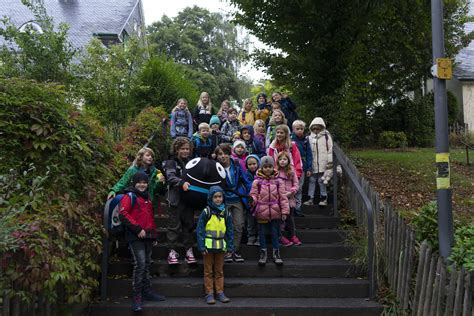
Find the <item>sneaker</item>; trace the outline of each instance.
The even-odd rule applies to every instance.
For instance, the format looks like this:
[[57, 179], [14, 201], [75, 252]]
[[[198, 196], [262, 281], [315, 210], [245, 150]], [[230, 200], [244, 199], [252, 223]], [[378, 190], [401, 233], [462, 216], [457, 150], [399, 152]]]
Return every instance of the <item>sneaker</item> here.
[[319, 206], [326, 206], [328, 205], [327, 196], [322, 196], [320, 202], [319, 201]]
[[215, 304], [216, 302], [215, 298], [214, 297], [213, 293], [209, 294], [208, 293], [205, 297], [205, 300], [207, 304]]
[[260, 247], [260, 241], [257, 239], [253, 245], [259, 247]]
[[168, 258], [167, 260], [169, 265], [174, 265], [179, 264], [179, 259], [178, 261], [179, 255], [174, 249], [171, 249], [169, 253]]
[[273, 260], [276, 265], [279, 266], [283, 265], [283, 261], [280, 256], [280, 253], [279, 249], [273, 249]]
[[303, 203], [304, 205], [308, 206], [312, 206], [314, 205], [313, 198], [310, 198], [309, 200]]
[[248, 246], [253, 246], [256, 240], [256, 238], [254, 237], [249, 237], [247, 243]]
[[224, 257], [224, 262], [228, 263], [232, 263], [233, 262], [233, 258], [232, 253], [226, 253]]
[[244, 259], [240, 253], [236, 252], [233, 253], [233, 258], [234, 262], [244, 262]]
[[304, 214], [302, 214], [301, 210], [295, 210], [294, 212], [294, 216], [297, 217], [304, 217]]
[[283, 236], [281, 237], [280, 238], [280, 244], [285, 247], [288, 247], [293, 245], [293, 242], [287, 239], [287, 238]]
[[165, 296], [158, 294], [150, 289], [146, 291], [145, 290], [142, 296], [143, 300], [156, 302], [165, 301]]
[[196, 264], [197, 262], [197, 261], [194, 256], [192, 248], [189, 248], [186, 253], [186, 255], [185, 259], [188, 264]]
[[231, 301], [230, 300], [229, 298], [225, 296], [224, 292], [219, 292], [221, 293], [217, 293], [217, 300], [218, 300], [223, 303], [227, 303]]
[[290, 240], [291, 240], [291, 241], [294, 245], [298, 246], [302, 245], [302, 243], [296, 235], [292, 236]]
[[260, 252], [260, 256], [258, 261], [258, 265], [261, 266], [265, 266], [267, 261], [267, 249], [261, 249]]
[[140, 295], [134, 295], [132, 298], [132, 310], [135, 312], [142, 311], [142, 296]]

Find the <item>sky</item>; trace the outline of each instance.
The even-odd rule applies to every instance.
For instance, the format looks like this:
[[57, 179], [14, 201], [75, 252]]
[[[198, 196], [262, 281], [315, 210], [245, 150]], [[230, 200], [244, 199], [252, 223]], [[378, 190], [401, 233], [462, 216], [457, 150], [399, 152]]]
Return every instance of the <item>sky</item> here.
[[[149, 25], [161, 19], [163, 15], [167, 15], [169, 17], [174, 17], [185, 8], [196, 5], [207, 9], [211, 12], [217, 12], [226, 15], [235, 10], [231, 4], [225, 0], [169, 0], [165, 1], [161, 0], [142, 0], [145, 19], [145, 24]], [[256, 69], [250, 62], [242, 65], [239, 71], [240, 76], [249, 78], [252, 82], [256, 83], [260, 80], [268, 77], [262, 69]], [[250, 53], [256, 47], [260, 48], [264, 46], [258, 39], [251, 35], [250, 36], [250, 46], [249, 44]]]

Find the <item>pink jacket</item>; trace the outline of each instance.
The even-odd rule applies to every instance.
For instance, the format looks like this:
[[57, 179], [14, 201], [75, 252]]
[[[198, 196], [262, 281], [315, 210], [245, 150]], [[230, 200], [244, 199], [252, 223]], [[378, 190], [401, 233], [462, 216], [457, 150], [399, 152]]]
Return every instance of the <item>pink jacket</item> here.
[[248, 153], [245, 153], [241, 156], [240, 157], [238, 156], [233, 152], [231, 154], [231, 158], [235, 161], [239, 163], [243, 171], [246, 172], [247, 169], [246, 164], [246, 159], [248, 155]]
[[267, 178], [261, 174], [259, 170], [251, 188], [250, 195], [256, 204], [255, 209], [255, 216], [258, 221], [262, 221], [281, 220], [282, 215], [288, 215], [290, 211], [288, 199], [285, 193], [285, 185], [280, 178], [278, 180], [278, 172], [276, 172], [275, 177]]
[[284, 184], [286, 193], [291, 193], [292, 195], [288, 198], [289, 202], [289, 207], [292, 208], [296, 207], [296, 202], [295, 195], [299, 188], [299, 181], [294, 171], [291, 176], [287, 175], [284, 170], [280, 169], [278, 179], [280, 179]]
[[[302, 162], [300, 154], [297, 146], [294, 141], [293, 143], [292, 141], [292, 147], [290, 151], [291, 157], [291, 162], [293, 167], [296, 172], [296, 176], [297, 176], [299, 180], [303, 174]], [[278, 151], [273, 145], [271, 143], [268, 149], [268, 155], [273, 157], [275, 160], [275, 162], [278, 161], [278, 156], [279, 152]]]

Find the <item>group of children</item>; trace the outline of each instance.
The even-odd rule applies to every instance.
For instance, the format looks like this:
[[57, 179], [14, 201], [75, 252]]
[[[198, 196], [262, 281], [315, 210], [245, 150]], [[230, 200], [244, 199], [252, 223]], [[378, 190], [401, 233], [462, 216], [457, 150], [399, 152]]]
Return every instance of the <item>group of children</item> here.
[[[204, 281], [207, 303], [212, 304], [217, 300], [224, 302], [229, 302], [223, 291], [224, 278], [223, 269], [224, 262], [243, 262], [244, 258], [239, 250], [244, 231], [247, 235], [247, 245], [258, 246], [260, 250], [258, 265], [265, 266], [268, 259], [266, 234], [271, 234], [272, 250], [271, 257], [276, 265], [283, 265], [279, 247], [298, 246], [302, 244], [296, 233], [294, 217], [301, 216], [302, 192], [305, 178], [309, 178], [307, 205], [312, 205], [317, 182], [320, 188], [319, 206], [327, 206], [326, 180], [332, 173], [332, 139], [322, 118], [316, 116], [309, 126], [310, 135], [305, 135], [305, 123], [297, 118], [295, 105], [288, 97], [276, 92], [272, 95], [272, 102], [268, 103], [265, 95], [260, 93], [257, 99], [258, 107], [254, 110], [250, 99], [245, 100], [240, 114], [226, 101], [222, 102], [220, 110], [215, 114], [208, 94], [203, 92], [193, 114], [188, 110], [186, 99], [179, 99], [171, 115], [171, 135], [174, 139], [170, 159], [163, 163], [164, 176], [154, 165], [154, 152], [148, 148], [141, 148], [133, 165], [109, 193], [109, 198], [120, 192], [136, 192], [136, 203], [128, 202], [121, 204], [120, 217], [127, 231], [126, 235], [134, 260], [132, 305], [134, 310], [140, 310], [142, 299], [159, 301], [165, 298], [150, 290], [149, 271], [152, 243], [156, 240], [153, 211], [159, 207], [157, 193], [167, 186], [166, 197], [170, 208], [167, 238], [169, 251], [167, 260], [169, 265], [180, 264], [177, 243], [180, 236], [185, 247], [185, 260], [189, 265], [197, 262], [193, 252], [194, 209], [191, 202], [185, 200], [182, 193], [190, 189], [190, 184], [181, 178], [188, 162], [195, 157], [204, 157], [217, 160], [223, 167], [226, 175], [224, 187], [216, 186], [210, 188], [206, 207], [199, 217], [196, 230], [198, 251], [202, 254], [204, 262]], [[194, 134], [193, 126], [199, 127]], [[290, 115], [291, 123], [286, 118]]]

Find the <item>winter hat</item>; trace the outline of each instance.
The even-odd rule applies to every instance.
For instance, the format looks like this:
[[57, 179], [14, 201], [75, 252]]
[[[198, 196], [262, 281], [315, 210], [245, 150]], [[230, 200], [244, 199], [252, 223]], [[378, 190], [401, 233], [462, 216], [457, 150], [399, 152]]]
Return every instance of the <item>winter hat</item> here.
[[257, 166], [259, 167], [261, 163], [260, 159], [257, 155], [253, 154], [251, 154], [247, 156], [245, 162], [247, 166], [247, 163], [250, 158], [254, 158], [257, 162]]
[[[209, 189], [207, 200], [209, 206], [214, 209], [221, 211], [225, 209], [225, 197], [224, 190], [219, 186], [211, 186]], [[214, 194], [218, 193], [216, 192], [219, 192], [223, 194], [224, 199], [222, 204], [218, 205], [214, 204], [213, 199]]]
[[260, 166], [262, 167], [266, 165], [272, 165], [270, 166], [274, 167], [275, 162], [273, 157], [269, 156], [264, 156], [263, 158], [262, 156], [260, 163], [261, 161]]
[[233, 147], [231, 148], [235, 149], [236, 147], [241, 145], [242, 146], [245, 148], [246, 148], [246, 145], [244, 141], [239, 139], [235, 141], [234, 140]]
[[136, 173], [135, 173], [132, 179], [132, 186], [135, 187], [135, 185], [139, 182], [144, 181], [148, 183], [148, 175], [144, 172], [140, 171]]
[[258, 101], [260, 97], [264, 97], [265, 101], [267, 100], [267, 97], [265, 93], [259, 93], [256, 98], [258, 104]]
[[209, 125], [212, 126], [214, 124], [218, 124], [220, 127], [221, 123], [221, 122], [218, 116], [217, 115], [213, 115], [210, 120]]

